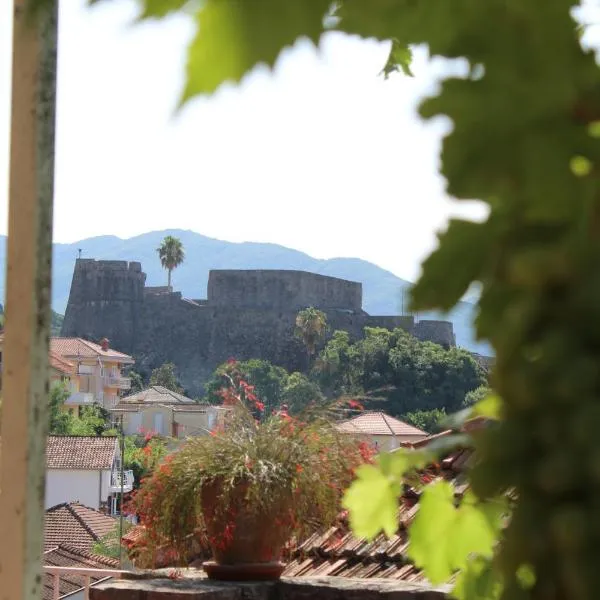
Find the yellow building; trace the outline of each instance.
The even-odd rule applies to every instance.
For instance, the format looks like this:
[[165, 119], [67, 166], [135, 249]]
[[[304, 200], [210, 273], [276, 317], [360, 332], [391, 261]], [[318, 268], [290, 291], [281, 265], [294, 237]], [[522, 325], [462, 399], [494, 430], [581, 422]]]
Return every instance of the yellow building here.
[[201, 405], [191, 399], [160, 386], [152, 386], [140, 392], [122, 399], [120, 403], [110, 411], [116, 426], [122, 419], [124, 434], [129, 435], [151, 433], [181, 439], [187, 437], [207, 435], [223, 422], [227, 409], [221, 407]]
[[51, 355], [55, 355], [64, 363], [73, 365], [73, 372], [69, 382], [71, 394], [66, 402], [66, 406], [84, 406], [97, 403], [107, 409], [113, 408], [119, 401], [124, 391], [129, 390], [131, 386], [131, 379], [123, 376], [122, 369], [135, 363], [132, 357], [110, 348], [108, 339], [104, 339], [98, 344], [79, 338], [67, 338], [57, 337], [50, 340]]
[[418, 441], [428, 437], [427, 433], [382, 412], [367, 411], [351, 419], [339, 423], [337, 427], [342, 432], [357, 436], [371, 443], [377, 451], [390, 451], [400, 447], [401, 443]]

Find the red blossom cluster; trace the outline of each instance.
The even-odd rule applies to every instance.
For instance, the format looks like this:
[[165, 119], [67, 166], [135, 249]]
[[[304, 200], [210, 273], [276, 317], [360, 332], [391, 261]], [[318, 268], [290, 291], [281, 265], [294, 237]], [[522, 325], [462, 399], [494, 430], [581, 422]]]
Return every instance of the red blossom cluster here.
[[226, 362], [231, 371], [223, 375], [228, 379], [229, 385], [222, 388], [216, 393], [221, 397], [223, 406], [234, 406], [238, 404], [249, 405], [261, 413], [266, 409], [264, 403], [259, 400], [255, 393], [255, 386], [251, 385], [243, 379], [241, 372], [237, 368], [237, 361], [231, 358]]

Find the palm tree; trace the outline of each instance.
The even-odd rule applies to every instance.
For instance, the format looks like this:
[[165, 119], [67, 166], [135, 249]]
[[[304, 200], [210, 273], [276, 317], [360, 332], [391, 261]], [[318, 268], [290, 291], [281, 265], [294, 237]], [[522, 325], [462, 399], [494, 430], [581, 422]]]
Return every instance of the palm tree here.
[[317, 345], [323, 338], [327, 330], [327, 318], [325, 313], [313, 307], [309, 307], [298, 312], [296, 319], [296, 336], [302, 340], [306, 348], [308, 357], [308, 364], [310, 368], [310, 359], [316, 352]]
[[184, 261], [185, 255], [183, 246], [181, 240], [172, 236], [166, 236], [157, 251], [161, 262], [162, 267], [168, 270], [168, 286], [171, 287], [171, 277], [173, 269], [177, 268]]

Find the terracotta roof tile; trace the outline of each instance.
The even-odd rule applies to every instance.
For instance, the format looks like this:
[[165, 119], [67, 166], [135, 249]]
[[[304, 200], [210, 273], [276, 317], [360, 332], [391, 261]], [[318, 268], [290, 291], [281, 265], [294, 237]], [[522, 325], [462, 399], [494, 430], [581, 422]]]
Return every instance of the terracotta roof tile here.
[[343, 422], [338, 425], [339, 430], [348, 433], [358, 433], [366, 435], [374, 435], [417, 436], [428, 437], [427, 433], [382, 412], [365, 412], [353, 418]]
[[66, 375], [70, 376], [75, 374], [76, 368], [74, 364], [66, 360], [54, 351], [50, 350], [49, 353], [49, 363], [51, 367], [60, 372]]
[[80, 357], [85, 358], [93, 358], [98, 357], [110, 359], [121, 362], [130, 363], [134, 362], [133, 357], [110, 348], [105, 352], [101, 346], [93, 342], [79, 338], [53, 337], [50, 341], [51, 350], [63, 357], [72, 358]]
[[44, 529], [44, 549], [49, 550], [65, 544], [81, 552], [91, 552], [93, 544], [112, 531], [118, 522], [115, 518], [76, 502], [56, 505], [46, 511]]
[[[71, 567], [99, 569], [119, 569], [119, 564], [118, 560], [93, 554], [89, 552], [82, 551], [67, 545], [62, 545], [44, 552], [43, 561], [44, 566]], [[72, 574], [74, 575], [61, 575], [59, 579], [59, 597], [63, 597], [78, 591], [84, 587], [85, 581], [82, 575]], [[54, 600], [53, 592], [54, 578], [52, 574], [44, 573], [43, 592], [43, 600]], [[90, 581], [92, 585], [107, 578], [105, 577], [91, 577]]]
[[[398, 519], [399, 527], [397, 533], [389, 539], [382, 534], [369, 543], [364, 539], [356, 538], [349, 528], [345, 518], [335, 526], [324, 532], [314, 534], [302, 542], [292, 552], [283, 574], [287, 576], [302, 577], [322, 575], [331, 575], [339, 577], [398, 579], [409, 582], [426, 582], [425, 577], [410, 561], [407, 556], [408, 542], [407, 529], [418, 511], [418, 494], [410, 492], [399, 509]], [[442, 478], [453, 483], [457, 495], [463, 494], [467, 487], [463, 470], [472, 454], [471, 450], [459, 448], [451, 451], [441, 462], [439, 468], [433, 466], [426, 471], [433, 481]], [[451, 430], [440, 435], [428, 437], [432, 439], [450, 435]], [[420, 441], [415, 444], [423, 445]]]
[[121, 402], [125, 403], [146, 404], [150, 403], [167, 404], [195, 404], [194, 400], [183, 395], [172, 391], [162, 386], [152, 386], [148, 388], [132, 395], [122, 398]]
[[48, 469], [102, 470], [111, 468], [117, 448], [117, 438], [112, 436], [52, 436], [47, 437], [46, 454], [46, 463]]

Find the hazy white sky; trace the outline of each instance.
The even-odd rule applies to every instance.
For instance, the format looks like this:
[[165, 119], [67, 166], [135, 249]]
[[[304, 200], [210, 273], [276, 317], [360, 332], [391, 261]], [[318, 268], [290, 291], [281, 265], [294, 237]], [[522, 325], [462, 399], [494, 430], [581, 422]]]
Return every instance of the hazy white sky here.
[[[106, 2], [89, 10], [83, 0], [62, 1], [60, 27], [56, 197], [54, 231], [56, 241], [67, 242], [107, 233], [127, 238], [153, 229], [184, 228], [224, 240], [276, 242], [320, 257], [355, 256], [370, 260], [408, 279], [415, 279], [420, 261], [434, 245], [435, 233], [453, 212], [477, 218], [483, 214], [482, 206], [451, 203], [444, 195], [444, 181], [436, 174], [443, 123], [423, 125], [415, 115], [416, 102], [432, 85], [442, 66], [426, 66], [424, 54], [417, 54], [414, 80], [397, 74], [387, 81], [378, 76], [388, 51], [385, 45], [330, 33], [319, 52], [302, 42], [283, 54], [274, 73], [258, 68], [239, 87], [223, 89], [210, 99], [195, 100], [179, 114], [173, 114], [182, 79], [185, 46], [190, 34], [189, 24], [182, 19], [131, 27], [135, 4], [129, 0]], [[0, 233], [6, 233], [11, 2], [0, 3]]]

